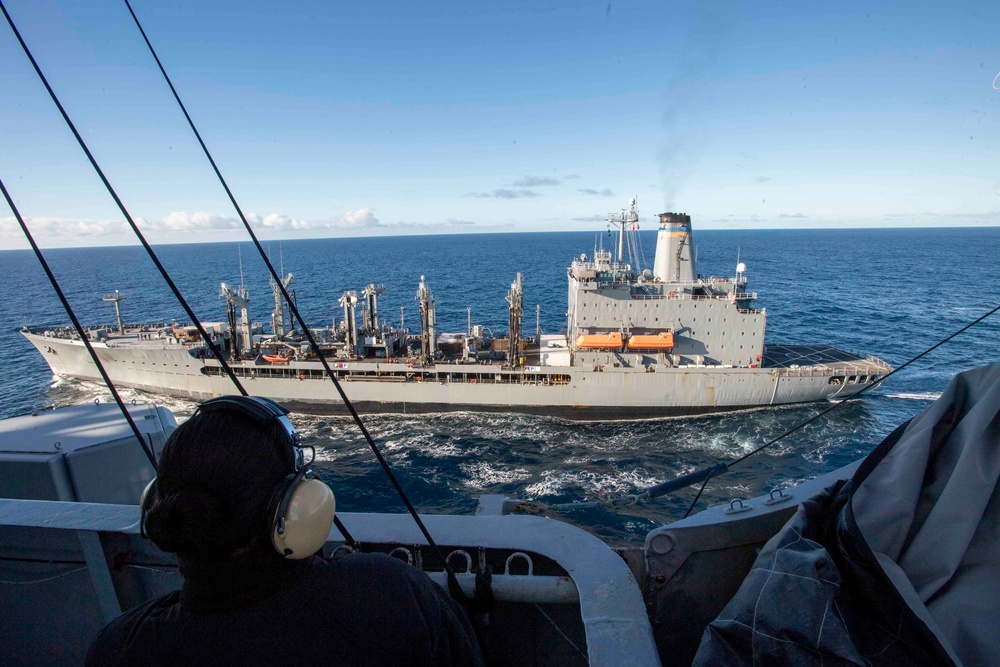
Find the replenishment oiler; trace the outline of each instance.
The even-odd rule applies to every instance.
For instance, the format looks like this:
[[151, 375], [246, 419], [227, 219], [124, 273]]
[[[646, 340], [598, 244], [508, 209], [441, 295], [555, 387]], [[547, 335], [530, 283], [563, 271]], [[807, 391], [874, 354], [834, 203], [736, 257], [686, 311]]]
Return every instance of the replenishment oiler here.
[[[757, 294], [747, 291], [746, 266], [738, 262], [735, 277], [700, 277], [689, 215], [661, 213], [653, 269], [640, 270], [632, 251], [638, 216], [634, 199], [628, 209], [608, 219], [618, 228], [616, 253], [596, 247], [592, 257], [581, 255], [569, 265], [566, 334], [523, 336], [523, 282], [519, 273], [508, 292], [509, 324], [507, 336], [494, 338], [472, 322], [463, 334], [438, 334], [434, 298], [422, 277], [418, 289], [420, 332], [411, 335], [402, 327], [390, 326], [378, 311], [378, 298], [385, 288], [377, 283], [342, 295], [343, 319], [333, 328], [312, 331], [359, 412], [418, 413], [452, 411], [486, 411], [543, 414], [579, 419], [626, 419], [693, 414], [848, 397], [892, 370], [885, 362], [824, 346], [765, 345], [766, 310], [752, 307]], [[269, 336], [251, 322], [247, 291], [222, 284], [228, 312], [227, 321], [205, 325], [209, 334], [225, 351], [235, 372], [252, 394], [273, 398], [294, 410], [313, 413], [344, 412], [344, 406], [308, 343], [285, 327], [285, 307], [277, 286]], [[115, 384], [197, 400], [232, 393], [232, 383], [192, 326], [123, 324], [118, 293], [114, 294], [118, 325], [88, 328], [87, 334]], [[73, 329], [25, 327], [22, 331], [58, 376], [101, 381], [84, 345]]]

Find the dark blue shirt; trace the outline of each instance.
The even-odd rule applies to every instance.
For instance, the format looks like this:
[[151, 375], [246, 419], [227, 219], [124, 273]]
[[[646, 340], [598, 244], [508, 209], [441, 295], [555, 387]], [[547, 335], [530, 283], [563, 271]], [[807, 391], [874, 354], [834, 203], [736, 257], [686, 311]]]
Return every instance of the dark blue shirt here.
[[422, 572], [396, 559], [381, 555], [354, 554], [330, 561], [315, 557], [302, 561], [181, 566], [185, 579], [183, 588], [123, 614], [104, 629], [93, 644], [87, 658], [87, 666], [124, 665], [211, 665], [215, 666], [288, 665], [483, 665], [476, 640], [462, 609]]

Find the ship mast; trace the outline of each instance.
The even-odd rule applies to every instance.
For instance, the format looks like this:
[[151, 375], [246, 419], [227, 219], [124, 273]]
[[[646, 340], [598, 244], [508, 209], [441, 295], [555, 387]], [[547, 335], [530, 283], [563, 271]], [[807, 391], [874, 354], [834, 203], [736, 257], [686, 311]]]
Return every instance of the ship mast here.
[[512, 284], [506, 299], [509, 304], [509, 328], [508, 339], [507, 368], [513, 368], [517, 365], [522, 331], [523, 309], [523, 287], [522, 274], [517, 273], [516, 279]]
[[370, 283], [365, 287], [363, 291], [365, 298], [363, 313], [363, 328], [370, 333], [374, 334], [380, 327], [378, 312], [378, 296], [385, 292], [385, 288], [383, 284]]
[[344, 325], [346, 330], [347, 342], [347, 350], [350, 357], [356, 358], [358, 350], [358, 342], [356, 318], [356, 308], [358, 301], [358, 296], [356, 291], [345, 291], [337, 302], [344, 308]]
[[[238, 290], [234, 290], [224, 281], [221, 285], [220, 296], [226, 298], [230, 324], [233, 347], [231, 358], [238, 359], [243, 351], [251, 349], [252, 345], [250, 330], [249, 307], [249, 294], [244, 284]], [[240, 308], [240, 319], [236, 319], [236, 308]]]
[[116, 289], [113, 295], [103, 296], [102, 301], [111, 301], [115, 303], [116, 316], [119, 334], [124, 334], [123, 320], [121, 315], [120, 302], [126, 299], [126, 297], [121, 295], [119, 291]]
[[637, 200], [633, 196], [629, 201], [629, 210], [622, 209], [618, 215], [608, 214], [607, 223], [618, 227], [618, 238], [617, 263], [621, 268], [626, 264], [626, 233], [636, 230], [638, 221]]
[[432, 363], [436, 354], [436, 308], [434, 299], [429, 289], [426, 285], [424, 276], [421, 276], [419, 287], [415, 299], [419, 301], [421, 324], [421, 351], [419, 360], [421, 364]]
[[[272, 290], [275, 306], [272, 316], [272, 330], [274, 335], [278, 340], [282, 340], [286, 334], [284, 320], [284, 306], [282, 292], [278, 284], [273, 278], [269, 278], [269, 284]], [[281, 285], [287, 289], [293, 280], [293, 274], [290, 273], [282, 280]]]

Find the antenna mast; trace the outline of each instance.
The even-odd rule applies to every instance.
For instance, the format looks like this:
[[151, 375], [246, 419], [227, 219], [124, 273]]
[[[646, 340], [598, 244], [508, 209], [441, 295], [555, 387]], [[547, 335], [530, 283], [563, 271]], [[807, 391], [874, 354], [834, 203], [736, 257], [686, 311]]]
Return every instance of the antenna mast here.
[[116, 316], [119, 334], [124, 334], [124, 329], [120, 306], [120, 302], [124, 300], [127, 297], [120, 295], [120, 291], [116, 290], [113, 295], [103, 296], [102, 301], [112, 301], [115, 305]]

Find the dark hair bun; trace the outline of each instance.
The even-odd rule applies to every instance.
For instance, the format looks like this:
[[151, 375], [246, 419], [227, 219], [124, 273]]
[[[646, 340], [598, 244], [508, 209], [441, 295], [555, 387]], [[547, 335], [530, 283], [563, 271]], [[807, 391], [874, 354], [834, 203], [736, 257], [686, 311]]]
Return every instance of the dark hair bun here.
[[146, 517], [146, 530], [153, 542], [164, 551], [198, 555], [223, 554], [237, 536], [233, 535], [233, 524], [229, 519], [223, 503], [209, 492], [195, 488], [189, 488], [172, 492], [156, 498]]

